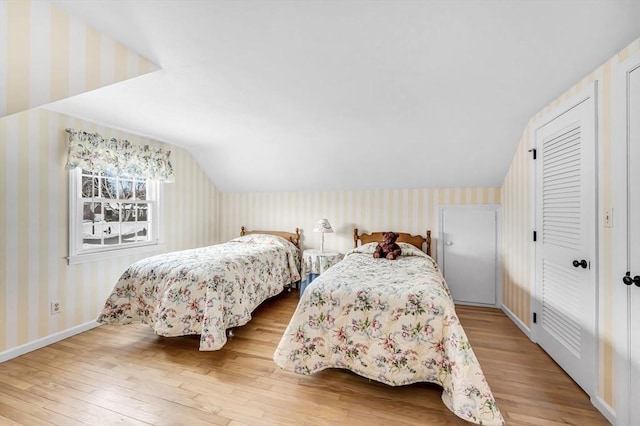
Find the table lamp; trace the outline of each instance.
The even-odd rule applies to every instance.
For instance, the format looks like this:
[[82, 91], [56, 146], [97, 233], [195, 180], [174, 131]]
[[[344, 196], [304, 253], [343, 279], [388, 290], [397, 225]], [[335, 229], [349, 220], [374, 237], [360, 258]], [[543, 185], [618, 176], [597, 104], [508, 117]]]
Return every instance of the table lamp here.
[[313, 231], [314, 232], [318, 232], [322, 233], [321, 238], [321, 246], [320, 251], [323, 252], [324, 250], [324, 234], [327, 233], [333, 233], [333, 230], [327, 218], [321, 218], [317, 223]]

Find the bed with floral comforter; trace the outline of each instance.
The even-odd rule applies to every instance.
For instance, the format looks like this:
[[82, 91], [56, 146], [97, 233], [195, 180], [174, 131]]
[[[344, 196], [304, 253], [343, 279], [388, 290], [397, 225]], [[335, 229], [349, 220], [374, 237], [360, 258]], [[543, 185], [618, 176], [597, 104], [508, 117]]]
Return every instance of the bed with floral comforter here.
[[286, 286], [299, 280], [300, 260], [298, 247], [283, 238], [272, 235], [253, 234], [236, 238], [226, 243], [200, 248], [162, 254], [141, 260], [131, 265], [122, 275], [107, 299], [97, 322], [127, 324], [139, 321], [148, 324], [159, 335], [167, 337], [200, 334], [200, 350], [218, 350], [227, 342], [226, 329], [246, 324], [251, 318], [252, 311], [265, 300], [282, 292]]
[[397, 260], [373, 259], [376, 243], [369, 243], [350, 251], [342, 261], [332, 267], [311, 283], [304, 293], [290, 322], [274, 354], [274, 360], [281, 368], [302, 374], [311, 374], [327, 368], [345, 368], [365, 377], [393, 386], [421, 382], [438, 383], [443, 389], [442, 398], [447, 407], [458, 416], [470, 422], [488, 425], [502, 425], [504, 421], [490, 389], [455, 311], [452, 297], [435, 261], [418, 249], [406, 243], [400, 243], [402, 254]]

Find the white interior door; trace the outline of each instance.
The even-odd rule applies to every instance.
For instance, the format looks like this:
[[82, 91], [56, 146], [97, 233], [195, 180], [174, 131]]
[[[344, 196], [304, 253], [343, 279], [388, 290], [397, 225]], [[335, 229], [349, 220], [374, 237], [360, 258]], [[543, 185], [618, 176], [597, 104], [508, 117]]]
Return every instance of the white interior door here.
[[595, 187], [595, 84], [581, 92], [573, 101], [557, 111], [557, 115], [535, 130], [535, 145], [537, 150], [536, 171], [536, 303], [534, 312], [537, 320], [533, 327], [534, 336], [542, 348], [590, 395], [595, 387], [595, 335], [596, 327], [595, 248]]
[[495, 206], [448, 206], [441, 209], [442, 238], [443, 246], [440, 262], [445, 279], [450, 289], [455, 302], [473, 304], [496, 305], [496, 280], [497, 236], [496, 231], [497, 211]]
[[628, 232], [628, 269], [630, 278], [639, 277], [628, 287], [629, 309], [628, 325], [630, 368], [630, 390], [629, 397], [630, 419], [640, 422], [640, 361], [640, 334], [639, 330], [640, 324], [640, 66], [630, 72], [628, 83], [629, 87], [628, 96], [629, 119], [628, 124], [629, 138], [628, 185], [629, 189]]

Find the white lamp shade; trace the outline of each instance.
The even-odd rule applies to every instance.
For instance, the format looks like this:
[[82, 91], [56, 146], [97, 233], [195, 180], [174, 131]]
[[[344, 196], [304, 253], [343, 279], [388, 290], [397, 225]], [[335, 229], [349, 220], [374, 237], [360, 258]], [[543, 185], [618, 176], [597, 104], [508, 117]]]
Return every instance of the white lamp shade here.
[[313, 231], [316, 232], [328, 233], [332, 233], [334, 232], [327, 218], [321, 218], [317, 223]]

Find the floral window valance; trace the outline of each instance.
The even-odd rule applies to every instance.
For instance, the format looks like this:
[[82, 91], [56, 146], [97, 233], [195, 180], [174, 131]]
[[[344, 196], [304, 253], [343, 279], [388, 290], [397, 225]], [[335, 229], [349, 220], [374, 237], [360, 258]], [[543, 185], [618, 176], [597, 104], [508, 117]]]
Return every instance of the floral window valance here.
[[125, 139], [104, 139], [99, 134], [69, 129], [65, 129], [69, 135], [68, 155], [66, 169], [72, 169], [78, 167], [96, 172], [108, 172], [122, 176], [142, 177], [163, 182], [174, 182], [173, 168], [170, 161], [170, 151], [146, 145], [136, 145]]

